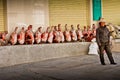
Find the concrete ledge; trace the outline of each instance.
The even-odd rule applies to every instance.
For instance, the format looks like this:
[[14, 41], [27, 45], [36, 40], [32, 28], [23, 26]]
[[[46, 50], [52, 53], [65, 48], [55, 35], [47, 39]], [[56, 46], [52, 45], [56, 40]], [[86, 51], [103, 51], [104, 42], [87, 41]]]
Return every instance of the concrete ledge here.
[[23, 45], [7, 46], [1, 46], [0, 49], [0, 67], [10, 66], [13, 65], [25, 63], [34, 62], [44, 60], [55, 58], [67, 57], [71, 56], [75, 56], [80, 55], [87, 54], [89, 45], [91, 43], [83, 42], [74, 42], [72, 43], [61, 43], [47, 44], [31, 45]]
[[115, 42], [112, 49], [113, 52], [120, 52], [120, 42]]

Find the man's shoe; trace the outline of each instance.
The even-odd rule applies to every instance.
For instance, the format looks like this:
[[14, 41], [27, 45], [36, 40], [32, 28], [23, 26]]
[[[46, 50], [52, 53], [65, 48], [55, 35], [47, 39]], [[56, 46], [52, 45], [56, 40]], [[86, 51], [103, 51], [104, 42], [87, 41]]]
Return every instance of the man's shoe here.
[[105, 63], [101, 63], [103, 65], [107, 65]]
[[111, 63], [112, 65], [116, 65], [118, 63]]

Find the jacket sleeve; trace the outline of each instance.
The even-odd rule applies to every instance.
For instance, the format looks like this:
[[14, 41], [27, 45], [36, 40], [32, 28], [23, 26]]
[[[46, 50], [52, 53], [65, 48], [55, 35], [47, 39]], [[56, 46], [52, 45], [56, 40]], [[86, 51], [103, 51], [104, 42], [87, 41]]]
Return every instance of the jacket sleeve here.
[[108, 33], [109, 32], [108, 37], [108, 41], [110, 44], [110, 35], [113, 33], [111, 32], [107, 29]]
[[96, 40], [99, 47], [101, 45], [100, 40], [100, 39], [99, 35], [100, 37], [99, 30], [98, 28], [96, 31]]

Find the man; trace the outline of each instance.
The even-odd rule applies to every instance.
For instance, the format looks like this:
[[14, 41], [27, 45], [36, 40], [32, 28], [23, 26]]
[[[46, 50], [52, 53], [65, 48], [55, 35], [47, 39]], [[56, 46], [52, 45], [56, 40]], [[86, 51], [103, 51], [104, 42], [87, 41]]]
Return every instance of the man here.
[[89, 25], [88, 27], [87, 25], [87, 33], [89, 38], [90, 36], [90, 35], [92, 32]]
[[41, 41], [42, 29], [42, 27], [39, 27], [37, 31], [35, 33], [35, 40], [36, 44], [39, 44]]
[[58, 30], [60, 37], [60, 42], [64, 42], [64, 36], [61, 28], [61, 24], [58, 24]]
[[65, 39], [66, 42], [70, 42], [71, 40], [71, 36], [70, 32], [67, 27], [67, 24], [65, 24], [65, 29], [64, 33]]
[[76, 32], [78, 41], [80, 41], [81, 40], [83, 36], [82, 31], [80, 28], [80, 25], [78, 23]]
[[99, 23], [100, 27], [98, 29], [97, 27], [96, 34], [96, 38], [98, 46], [99, 46], [100, 54], [99, 53], [101, 64], [104, 65], [105, 65], [104, 56], [104, 50], [105, 50], [109, 59], [111, 64], [115, 65], [116, 63], [115, 64], [114, 60], [112, 56], [112, 51], [111, 53], [109, 42], [110, 44], [110, 33], [108, 29], [105, 24], [105, 22], [101, 22]]
[[25, 33], [25, 43], [28, 44], [33, 44], [34, 42], [34, 34], [32, 30], [32, 25], [29, 25], [28, 28]]
[[95, 38], [92, 33], [91, 33], [89, 37], [87, 38], [87, 42], [91, 42], [92, 39]]
[[5, 32], [1, 33], [0, 34], [0, 46], [2, 46], [7, 45], [8, 41], [6, 38], [6, 37], [8, 33], [6, 30]]
[[25, 39], [25, 31], [23, 26], [22, 28], [18, 35], [18, 43], [22, 45], [23, 43], [24, 45]]
[[75, 30], [73, 25], [71, 25], [71, 29], [70, 34], [71, 32], [71, 37], [72, 41], [77, 41], [77, 37], [76, 30]]
[[94, 23], [92, 26], [92, 33], [95, 38], [96, 36], [96, 27]]
[[48, 43], [53, 43], [53, 41], [54, 33], [53, 35], [54, 30], [54, 26], [52, 26], [50, 31], [48, 35]]
[[53, 42], [58, 43], [60, 43], [61, 39], [60, 34], [58, 31], [58, 27], [56, 26], [54, 26], [54, 33], [53, 31], [54, 37]]
[[11, 33], [10, 38], [10, 43], [13, 45], [17, 44], [17, 31], [18, 27], [16, 27], [14, 31], [14, 32]]
[[46, 31], [43, 32], [41, 36], [43, 44], [44, 43], [48, 42], [47, 41], [50, 28], [51, 27], [47, 27]]
[[87, 29], [87, 27], [85, 25], [84, 28], [82, 32], [83, 36], [87, 34], [88, 34]]

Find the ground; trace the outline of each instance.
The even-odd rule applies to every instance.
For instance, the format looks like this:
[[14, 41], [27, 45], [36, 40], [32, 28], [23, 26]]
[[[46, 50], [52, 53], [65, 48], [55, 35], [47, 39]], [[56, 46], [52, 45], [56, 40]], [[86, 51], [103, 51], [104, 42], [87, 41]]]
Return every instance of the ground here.
[[106, 65], [101, 65], [99, 61], [99, 56], [97, 55], [83, 55], [71, 57], [55, 59], [48, 60], [44, 61], [36, 62], [34, 63], [24, 64], [13, 66], [8, 67], [0, 68], [0, 80], [120, 80], [120, 53], [116, 52], [114, 52], [113, 55], [114, 58], [117, 63], [117, 65], [111, 65], [108, 60], [107, 56], [105, 54]]

